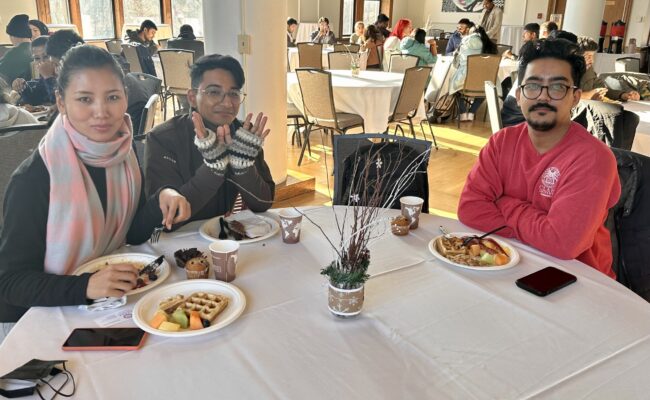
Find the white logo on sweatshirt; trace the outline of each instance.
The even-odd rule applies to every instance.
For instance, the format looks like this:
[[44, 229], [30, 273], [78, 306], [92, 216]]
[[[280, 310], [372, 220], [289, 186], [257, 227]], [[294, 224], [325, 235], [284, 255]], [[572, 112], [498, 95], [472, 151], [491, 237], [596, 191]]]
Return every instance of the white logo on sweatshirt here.
[[539, 187], [539, 192], [541, 196], [548, 197], [552, 197], [557, 183], [561, 175], [559, 169], [555, 167], [549, 167], [543, 172], [541, 179], [541, 183]]

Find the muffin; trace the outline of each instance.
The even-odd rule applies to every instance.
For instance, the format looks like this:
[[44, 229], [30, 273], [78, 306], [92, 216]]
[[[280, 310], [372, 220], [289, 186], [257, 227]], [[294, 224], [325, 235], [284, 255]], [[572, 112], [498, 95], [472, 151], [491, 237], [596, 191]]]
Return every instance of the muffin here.
[[391, 230], [394, 235], [401, 236], [407, 235], [409, 231], [409, 220], [401, 215], [396, 217], [391, 220]]
[[185, 268], [187, 275], [187, 279], [207, 279], [209, 272], [209, 263], [206, 257], [196, 257], [189, 260], [185, 263]]
[[205, 257], [205, 255], [196, 248], [191, 248], [187, 249], [182, 249], [178, 250], [174, 253], [174, 257], [177, 265], [180, 268], [185, 268], [186, 262], [193, 258], [200, 257]]

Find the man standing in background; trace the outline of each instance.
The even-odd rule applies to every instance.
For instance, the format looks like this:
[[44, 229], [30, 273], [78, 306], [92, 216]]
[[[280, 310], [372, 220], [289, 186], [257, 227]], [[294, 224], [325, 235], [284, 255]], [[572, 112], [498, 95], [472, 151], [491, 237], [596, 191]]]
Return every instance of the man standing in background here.
[[500, 8], [496, 7], [493, 0], [483, 0], [483, 12], [482, 12], [479, 25], [484, 28], [488, 36], [493, 42], [498, 43], [500, 38], [500, 33], [502, 22], [503, 12]]

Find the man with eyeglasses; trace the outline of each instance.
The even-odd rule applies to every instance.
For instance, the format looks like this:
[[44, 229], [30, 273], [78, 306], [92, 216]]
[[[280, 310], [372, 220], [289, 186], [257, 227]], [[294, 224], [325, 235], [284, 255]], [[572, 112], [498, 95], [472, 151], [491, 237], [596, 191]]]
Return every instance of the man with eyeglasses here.
[[505, 128], [493, 135], [480, 153], [479, 158], [468, 177], [460, 199], [458, 215], [461, 222], [476, 229], [487, 231], [506, 225], [499, 235], [516, 239], [560, 259], [577, 259], [613, 278], [610, 232], [603, 226], [609, 209], [617, 203], [621, 191], [615, 159], [610, 149], [570, 119], [571, 109], [580, 102], [581, 90], [576, 86], [585, 71], [585, 62], [575, 46], [564, 39], [551, 41], [530, 41], [521, 48], [519, 74], [522, 78], [516, 96], [526, 121], [515, 126]]
[[22, 104], [36, 105], [51, 104], [55, 104], [55, 94], [56, 78], [53, 70], [51, 75], [41, 73], [41, 69], [45, 69], [44, 63], [49, 62], [49, 58], [46, 54], [46, 46], [49, 36], [40, 36], [33, 40], [31, 48], [33, 66], [32, 69], [38, 72], [38, 77], [30, 81], [20, 78], [15, 79], [12, 84], [12, 89], [21, 95], [18, 102]]
[[457, 29], [452, 35], [449, 39], [445, 52], [446, 55], [451, 55], [455, 50], [459, 48], [462, 40], [465, 37], [469, 34], [470, 28], [475, 25], [467, 18], [463, 18], [458, 21]]
[[245, 206], [254, 212], [263, 212], [273, 204], [275, 186], [268, 166], [265, 161], [262, 145], [270, 130], [265, 129], [267, 117], [260, 113], [254, 119], [252, 114], [248, 114], [243, 123], [236, 118], [245, 95], [242, 91], [244, 83], [244, 73], [238, 61], [229, 56], [213, 54], [199, 58], [191, 68], [190, 74], [192, 87], [186, 96], [192, 108], [190, 114], [179, 115], [155, 127], [147, 136], [145, 152], [145, 191], [152, 194], [159, 188], [167, 186], [176, 188], [191, 203], [192, 215], [189, 221], [212, 218], [231, 211], [239, 193]]

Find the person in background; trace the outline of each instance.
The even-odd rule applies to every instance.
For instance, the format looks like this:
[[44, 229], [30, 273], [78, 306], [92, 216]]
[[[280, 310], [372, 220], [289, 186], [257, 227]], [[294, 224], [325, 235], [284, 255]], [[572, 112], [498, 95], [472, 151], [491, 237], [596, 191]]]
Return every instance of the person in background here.
[[429, 40], [428, 47], [425, 43], [426, 37], [426, 31], [418, 28], [415, 31], [414, 37], [407, 37], [402, 40], [401, 45], [401, 50], [403, 54], [407, 54], [417, 56], [419, 57], [418, 66], [423, 66], [435, 64], [437, 57], [437, 46], [434, 39]]
[[35, 19], [28, 21], [32, 34], [32, 40], [36, 39], [38, 37], [42, 36], [46, 36], [50, 34], [49, 30], [45, 23], [39, 20]]
[[17, 125], [22, 125], [39, 124], [38, 120], [30, 113], [24, 109], [10, 104], [9, 97], [6, 88], [0, 86], [0, 128], [5, 128]]
[[318, 21], [319, 29], [311, 33], [311, 42], [316, 43], [327, 44], [332, 45], [336, 43], [336, 37], [334, 33], [330, 30], [329, 21], [328, 17], [320, 17]]
[[571, 120], [571, 110], [580, 102], [581, 90], [577, 86], [585, 70], [585, 63], [576, 45], [560, 39], [553, 41], [529, 41], [520, 50], [519, 73], [522, 82], [515, 95], [527, 122], [502, 129], [491, 136], [467, 178], [459, 203], [458, 216], [461, 222], [477, 230], [486, 231], [502, 226], [507, 226], [498, 232], [500, 236], [513, 238], [559, 259], [576, 259], [615, 279], [616, 275], [612, 269], [612, 245], [609, 232], [604, 224], [610, 208], [617, 204], [621, 191], [616, 160], [611, 150], [580, 125]]
[[383, 45], [384, 37], [375, 26], [371, 24], [367, 27], [364, 35], [365, 39], [365, 42], [361, 49], [362, 51], [367, 50], [368, 52], [367, 69], [377, 69], [381, 70], [382, 68], [381, 62], [380, 49]]
[[[46, 104], [54, 104], [55, 100], [55, 96], [56, 78], [54, 74], [54, 68], [45, 67], [43, 63], [50, 64], [49, 58], [46, 54], [46, 46], [49, 36], [40, 36], [32, 41], [31, 49], [33, 62], [38, 74], [38, 78], [28, 81], [18, 77], [12, 84], [12, 89], [20, 94], [19, 104], [41, 105]], [[43, 68], [43, 74], [39, 71]]]
[[412, 22], [408, 19], [403, 19], [398, 20], [389, 36], [387, 38], [384, 43], [384, 50], [385, 54], [394, 53], [399, 53], [400, 51], [401, 41], [406, 37], [410, 36], [413, 30]]
[[196, 40], [196, 37], [194, 33], [193, 28], [190, 24], [185, 24], [180, 27], [179, 32], [177, 39], [182, 40]]
[[152, 21], [147, 19], [142, 22], [139, 29], [135, 30], [127, 30], [126, 35], [129, 43], [136, 43], [141, 45], [148, 49], [150, 55], [154, 55], [157, 51], [158, 47], [153, 40], [157, 32], [157, 25]]
[[363, 45], [365, 42], [365, 34], [364, 36], [365, 29], [364, 22], [362, 21], [357, 21], [354, 26], [354, 33], [352, 33], [349, 40], [350, 44], [356, 44]]
[[463, 18], [459, 20], [456, 31], [452, 34], [448, 41], [445, 53], [447, 55], [451, 55], [454, 51], [460, 47], [460, 44], [463, 38], [469, 34], [470, 28], [475, 25], [467, 18]]
[[[475, 54], [497, 54], [497, 46], [487, 35], [483, 27], [479, 26], [469, 35], [462, 40], [457, 61], [458, 67], [451, 79], [450, 88], [450, 93], [452, 94], [463, 89], [464, 84], [467, 73], [467, 56]], [[469, 121], [473, 121], [476, 112], [483, 102], [483, 98], [475, 98], [471, 104], [469, 111], [467, 113], [467, 105], [461, 100], [459, 108], [461, 122]]]
[[192, 213], [187, 200], [171, 187], [162, 188], [146, 198], [143, 194], [143, 178], [131, 146], [132, 130], [130, 120], [126, 114], [127, 102], [122, 69], [107, 51], [90, 44], [72, 48], [64, 57], [58, 80], [57, 105], [61, 112], [37, 148], [14, 172], [7, 188], [4, 206], [4, 223], [0, 238], [0, 322], [15, 322], [32, 306], [50, 307], [86, 304], [103, 297], [121, 297], [136, 286], [138, 269], [130, 264], [113, 264], [94, 273], [74, 274], [75, 269], [87, 262], [111, 253], [126, 243], [139, 244], [149, 239], [155, 227], [162, 226], [169, 227], [186, 219]]
[[603, 100], [607, 99], [624, 101], [631, 100], [640, 100], [640, 94], [636, 91], [632, 91], [616, 90], [608, 88], [603, 80], [599, 78], [593, 68], [593, 64], [594, 56], [598, 48], [598, 44], [590, 37], [582, 36], [578, 38], [578, 44], [585, 60], [586, 66], [586, 71], [581, 80], [579, 86], [582, 91], [582, 99], [591, 100]]
[[13, 17], [6, 26], [6, 31], [13, 47], [6, 52], [4, 56], [0, 60], [0, 78], [4, 79], [5, 83], [10, 84], [17, 78], [21, 78], [27, 80], [31, 79], [32, 72], [31, 71], [31, 43], [32, 33], [28, 23], [29, 17], [24, 14], [20, 14]]
[[287, 47], [295, 47], [296, 45], [296, 40], [293, 35], [297, 29], [298, 25], [298, 23], [296, 19], [290, 17], [290, 18], [287, 19]]
[[559, 30], [559, 28], [557, 24], [553, 21], [547, 21], [543, 23], [542, 22], [540, 29], [540, 36], [538, 36], [542, 39], [547, 39], [552, 32]]
[[389, 26], [390, 20], [388, 16], [382, 13], [381, 13], [379, 14], [378, 14], [377, 18], [374, 24], [378, 31], [382, 34], [384, 39], [388, 38], [389, 37], [391, 32], [388, 28]]
[[[528, 41], [535, 40], [539, 39], [540, 25], [536, 23], [529, 23], [524, 26], [522, 33], [522, 40], [523, 44], [527, 43]], [[503, 58], [509, 58], [507, 59], [517, 60], [517, 55], [513, 54], [511, 50], [506, 50], [502, 55]]]
[[480, 19], [480, 25], [485, 31], [488, 36], [495, 44], [499, 42], [502, 24], [503, 12], [500, 8], [495, 6], [494, 0], [483, 0], [483, 10]]

